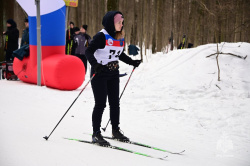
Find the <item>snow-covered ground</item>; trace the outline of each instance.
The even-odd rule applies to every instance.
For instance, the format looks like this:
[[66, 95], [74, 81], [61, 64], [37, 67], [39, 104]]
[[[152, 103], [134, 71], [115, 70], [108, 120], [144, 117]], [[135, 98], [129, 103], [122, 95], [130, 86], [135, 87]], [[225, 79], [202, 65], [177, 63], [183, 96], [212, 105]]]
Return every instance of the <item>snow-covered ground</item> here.
[[[91, 140], [91, 136], [83, 133], [92, 133], [91, 119], [94, 102], [92, 91], [90, 85], [86, 88], [47, 142], [43, 137], [49, 134], [66, 111], [89, 79], [88, 73], [85, 81], [79, 89], [72, 91], [63, 91], [24, 83], [20, 81], [14, 81], [0, 80], [0, 166], [90, 166], [103, 165], [114, 166], [118, 165], [127, 166], [151, 166], [156, 165], [161, 166], [165, 165], [178, 166], [249, 166], [250, 134], [250, 61], [248, 56], [245, 60], [229, 55], [219, 55], [219, 61], [221, 72], [221, 81], [217, 80], [218, 74], [216, 56], [205, 58], [209, 55], [216, 52], [216, 44], [207, 44], [196, 48], [172, 51], [167, 54], [160, 53], [148, 55], [143, 64], [136, 68], [126, 89], [121, 99], [121, 128], [131, 140], [172, 151], [186, 150], [183, 155], [174, 155], [133, 145], [112, 141], [111, 144], [151, 155], [161, 157], [168, 155], [166, 161], [149, 158], [143, 156], [64, 139], [63, 137]], [[224, 43], [219, 45], [219, 49], [226, 53], [230, 52], [241, 56], [245, 56], [250, 53], [250, 43]], [[120, 67], [121, 74], [125, 72], [129, 75], [133, 68], [121, 62]], [[103, 117], [103, 126], [105, 126], [109, 118], [108, 104]], [[122, 90], [129, 76], [120, 78], [120, 89]], [[112, 135], [110, 125], [104, 135]]]

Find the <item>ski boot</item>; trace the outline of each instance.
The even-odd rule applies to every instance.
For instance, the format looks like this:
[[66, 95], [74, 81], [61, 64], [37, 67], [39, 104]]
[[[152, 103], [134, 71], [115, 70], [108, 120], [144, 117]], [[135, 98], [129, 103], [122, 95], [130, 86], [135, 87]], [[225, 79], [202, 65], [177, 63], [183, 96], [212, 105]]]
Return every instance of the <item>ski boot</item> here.
[[121, 131], [119, 127], [115, 128], [117, 129], [112, 129], [112, 138], [119, 141], [124, 142], [129, 142], [129, 138], [127, 138], [127, 137], [122, 134], [124, 133], [121, 133]]
[[110, 143], [104, 139], [103, 138], [102, 134], [101, 136], [101, 131], [99, 131], [95, 132], [92, 136], [92, 141], [93, 143], [98, 145], [101, 146], [110, 146]]

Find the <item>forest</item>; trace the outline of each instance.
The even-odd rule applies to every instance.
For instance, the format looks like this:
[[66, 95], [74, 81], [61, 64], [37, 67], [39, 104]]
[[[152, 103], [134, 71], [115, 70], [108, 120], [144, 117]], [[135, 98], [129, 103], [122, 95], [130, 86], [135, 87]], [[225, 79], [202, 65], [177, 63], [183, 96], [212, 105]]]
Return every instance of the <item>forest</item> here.
[[[250, 38], [250, 0], [78, 0], [78, 7], [68, 7], [68, 21], [72, 21], [79, 27], [84, 24], [88, 24], [88, 34], [93, 37], [96, 33], [102, 29], [102, 19], [107, 11], [118, 10], [122, 12], [124, 16], [124, 27], [126, 35], [125, 40], [127, 45], [132, 44], [137, 45], [141, 48], [151, 49], [153, 53], [165, 50], [172, 32], [173, 36], [174, 47], [177, 47], [182, 40], [184, 33], [187, 37], [187, 43], [192, 43], [194, 47], [209, 43], [232, 42], [249, 42]], [[0, 29], [1, 33], [0, 40], [0, 61], [3, 57], [4, 36], [1, 34], [6, 28], [6, 20], [9, 18], [13, 18], [17, 23], [20, 34], [20, 38], [25, 25], [23, 21], [27, 15], [15, 0], [0, 0]], [[52, 24], [50, 28], [54, 28]], [[145, 52], [140, 53], [145, 54]]]

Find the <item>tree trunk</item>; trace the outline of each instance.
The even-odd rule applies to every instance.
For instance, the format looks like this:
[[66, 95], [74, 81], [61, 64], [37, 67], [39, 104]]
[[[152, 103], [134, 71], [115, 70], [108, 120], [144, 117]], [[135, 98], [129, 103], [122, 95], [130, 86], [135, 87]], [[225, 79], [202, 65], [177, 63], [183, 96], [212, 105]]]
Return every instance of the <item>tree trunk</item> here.
[[157, 39], [156, 37], [157, 43], [156, 42], [157, 51], [159, 52], [161, 51], [163, 47], [162, 44], [162, 40], [163, 32], [162, 34], [163, 28], [163, 1], [161, 0], [159, 1], [157, 1]]
[[[175, 47], [179, 45], [182, 39], [183, 34], [186, 34], [190, 42], [197, 46], [202, 44], [222, 42], [222, 41], [233, 42], [250, 42], [250, 0], [163, 0], [86, 0], [80, 0], [78, 8], [69, 7], [69, 17], [68, 21], [72, 21], [79, 27], [84, 24], [88, 24], [88, 34], [92, 36], [102, 29], [102, 19], [106, 12], [112, 10], [120, 10], [124, 15], [125, 20], [124, 29], [126, 33], [125, 38], [126, 44], [132, 44], [139, 45], [142, 51], [142, 46], [145, 45], [145, 49], [152, 49], [153, 52], [159, 51], [163, 48], [165, 48], [168, 43], [171, 31], [173, 31]], [[26, 16], [15, 0], [0, 0], [0, 15], [1, 13], [0, 27], [1, 33], [6, 29], [6, 20], [9, 18], [13, 18], [17, 22], [21, 37], [21, 32], [24, 27], [23, 20]], [[0, 34], [0, 59], [3, 59], [3, 51], [4, 39]]]
[[118, 10], [119, 6], [118, 4], [118, 0], [107, 0], [107, 11], [109, 11]]

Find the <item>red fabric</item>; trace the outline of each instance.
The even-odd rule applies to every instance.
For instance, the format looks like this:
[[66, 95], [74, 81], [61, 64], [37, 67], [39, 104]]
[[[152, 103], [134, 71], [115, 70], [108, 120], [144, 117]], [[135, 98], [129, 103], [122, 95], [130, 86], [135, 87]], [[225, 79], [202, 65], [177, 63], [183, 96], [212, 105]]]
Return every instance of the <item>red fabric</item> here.
[[[106, 45], [111, 46], [112, 46], [123, 47], [124, 45], [124, 41], [120, 41], [113, 40], [113, 44], [111, 45], [108, 43], [108, 40], [106, 40]], [[122, 42], [122, 46], [121, 43]]]
[[[74, 56], [69, 55], [65, 55], [65, 46], [42, 46], [42, 67], [41, 71], [42, 71], [41, 75], [42, 85], [45, 85], [49, 87], [58, 89], [63, 90], [72, 90], [76, 89], [81, 86], [85, 78], [85, 69], [84, 65], [80, 59]], [[37, 84], [37, 59], [36, 46], [30, 45], [30, 57], [25, 58], [21, 61], [15, 58], [13, 65], [14, 72], [18, 77], [21, 80], [28, 83]]]

